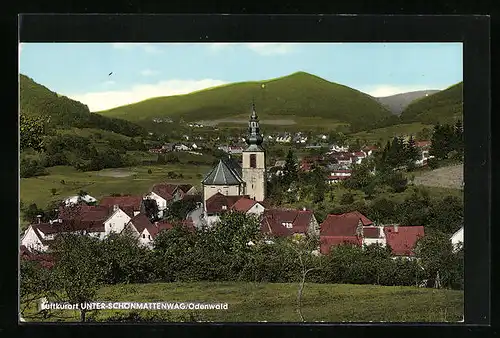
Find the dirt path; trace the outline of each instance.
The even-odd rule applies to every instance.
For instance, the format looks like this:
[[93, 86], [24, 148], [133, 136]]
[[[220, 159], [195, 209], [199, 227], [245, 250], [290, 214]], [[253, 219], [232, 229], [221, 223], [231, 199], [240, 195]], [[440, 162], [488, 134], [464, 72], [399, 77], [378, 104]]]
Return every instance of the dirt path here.
[[423, 173], [415, 178], [414, 183], [417, 185], [433, 186], [437, 187], [452, 188], [458, 189], [461, 188], [463, 179], [463, 164], [434, 169], [433, 171]]

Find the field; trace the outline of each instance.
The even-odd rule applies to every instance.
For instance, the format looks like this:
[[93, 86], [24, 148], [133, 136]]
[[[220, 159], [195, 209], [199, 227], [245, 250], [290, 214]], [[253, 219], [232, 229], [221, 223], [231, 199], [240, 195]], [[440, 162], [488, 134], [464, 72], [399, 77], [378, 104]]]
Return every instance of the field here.
[[[80, 172], [72, 167], [62, 166], [48, 168], [49, 175], [29, 178], [20, 179], [20, 199], [25, 204], [36, 203], [38, 207], [45, 208], [49, 202], [62, 199], [77, 194], [80, 190], [84, 190], [92, 196], [98, 199], [114, 193], [127, 194], [137, 194], [142, 195], [148, 192], [152, 185], [160, 182], [189, 183], [199, 187], [202, 177], [210, 170], [209, 166], [175, 164], [167, 164], [115, 169], [107, 169], [96, 172]], [[167, 179], [167, 172], [175, 172], [184, 176], [180, 179]], [[50, 192], [53, 187], [57, 190], [55, 196]], [[22, 222], [21, 228], [27, 225]], [[151, 174], [147, 173], [150, 168]]]
[[435, 187], [460, 189], [462, 185], [463, 179], [463, 164], [458, 165], [454, 165], [440, 168], [430, 171], [423, 172], [416, 176], [414, 183], [420, 185]]
[[[379, 322], [457, 322], [463, 318], [463, 291], [429, 289], [410, 287], [393, 287], [369, 285], [329, 284], [306, 284], [303, 293], [302, 310], [305, 321], [312, 322]], [[300, 318], [296, 310], [298, 284], [224, 282], [226, 283], [193, 282], [191, 283], [167, 283], [135, 284], [108, 286], [100, 289], [95, 301], [146, 302], [175, 302], [228, 303], [228, 310], [198, 310], [194, 314], [199, 321], [230, 322], [299, 322]], [[87, 314], [95, 320], [102, 320], [114, 315], [125, 314], [131, 310], [100, 310]], [[78, 321], [78, 312], [67, 310], [60, 314], [66, 316], [65, 321]], [[134, 310], [141, 313], [154, 312], [166, 317], [166, 310]], [[170, 316], [175, 318], [188, 310], [171, 310]]]
[[426, 128], [432, 129], [434, 126], [423, 124], [419, 122], [404, 124], [399, 124], [383, 128], [374, 129], [370, 131], [365, 131], [347, 135], [353, 139], [358, 138], [373, 142], [381, 141], [383, 144], [392, 138], [396, 136], [409, 135], [415, 135], [423, 129]]

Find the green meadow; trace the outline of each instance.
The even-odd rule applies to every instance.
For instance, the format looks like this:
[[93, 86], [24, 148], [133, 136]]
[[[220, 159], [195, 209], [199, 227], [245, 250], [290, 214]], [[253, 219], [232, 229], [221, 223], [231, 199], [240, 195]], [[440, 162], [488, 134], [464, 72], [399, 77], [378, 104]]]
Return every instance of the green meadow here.
[[[186, 318], [190, 313], [198, 321], [223, 322], [301, 322], [297, 310], [297, 298], [298, 284], [288, 283], [208, 282], [183, 283], [120, 284], [101, 288], [95, 298], [96, 302], [106, 301], [117, 302], [167, 302], [228, 303], [228, 310], [95, 310], [86, 316], [93, 321], [105, 321], [114, 316], [124, 316], [134, 311], [144, 316], [156, 314], [165, 321], [174, 321], [182, 315]], [[305, 322], [456, 322], [462, 319], [464, 302], [462, 291], [408, 287], [338, 284], [324, 284], [306, 283], [303, 291], [302, 304], [302, 311]], [[79, 312], [71, 310], [62, 310], [57, 313], [60, 317], [58, 321], [79, 321]], [[49, 318], [45, 321], [55, 321]]]

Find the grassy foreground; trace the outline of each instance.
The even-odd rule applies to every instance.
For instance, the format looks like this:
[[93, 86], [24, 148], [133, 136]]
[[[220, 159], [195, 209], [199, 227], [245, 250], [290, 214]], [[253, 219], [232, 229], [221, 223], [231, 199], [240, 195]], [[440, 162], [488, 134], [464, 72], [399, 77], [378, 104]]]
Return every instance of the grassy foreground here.
[[[456, 322], [463, 318], [463, 291], [427, 289], [411, 287], [393, 287], [369, 285], [329, 284], [315, 284], [311, 283], [304, 286], [302, 311], [306, 322], [367, 322], [371, 321], [398, 322]], [[228, 310], [199, 310], [193, 313], [198, 321], [231, 322], [299, 322], [300, 318], [296, 310], [298, 284], [286, 283], [262, 283], [224, 282], [220, 283], [200, 282], [191, 283], [160, 283], [107, 286], [99, 290], [96, 301], [145, 302], [175, 302], [228, 303]], [[118, 314], [124, 315], [131, 312], [130, 310], [99, 310], [89, 314], [90, 318], [100, 321]], [[64, 321], [79, 321], [78, 311], [66, 310], [59, 313], [65, 317]], [[171, 310], [171, 318], [176, 318], [183, 313], [188, 316], [188, 310]], [[132, 310], [145, 314], [155, 312], [163, 316], [167, 310]]]

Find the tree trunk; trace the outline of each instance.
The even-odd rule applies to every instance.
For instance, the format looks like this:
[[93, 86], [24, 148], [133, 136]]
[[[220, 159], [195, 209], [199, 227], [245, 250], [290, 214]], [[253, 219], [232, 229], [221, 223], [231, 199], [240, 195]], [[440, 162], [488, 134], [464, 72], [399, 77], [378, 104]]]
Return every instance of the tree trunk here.
[[305, 321], [302, 312], [302, 294], [305, 282], [306, 273], [303, 273], [301, 282], [299, 286], [298, 295], [297, 302], [298, 300], [298, 311], [300, 318], [300, 319], [303, 323]]
[[80, 320], [81, 322], [85, 322], [86, 320], [86, 311], [84, 310], [80, 310]]

